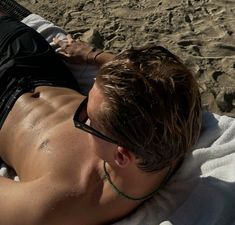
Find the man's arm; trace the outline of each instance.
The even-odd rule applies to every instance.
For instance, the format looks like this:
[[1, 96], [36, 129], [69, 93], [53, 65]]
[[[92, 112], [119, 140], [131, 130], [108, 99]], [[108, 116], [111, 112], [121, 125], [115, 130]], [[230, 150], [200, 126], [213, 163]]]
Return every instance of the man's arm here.
[[108, 62], [112, 61], [114, 59], [115, 55], [111, 53], [102, 51], [100, 50], [97, 50], [93, 51], [88, 54], [88, 58], [87, 60], [88, 64], [94, 64], [98, 66], [99, 67]]
[[101, 51], [103, 50], [98, 50], [94, 48], [87, 43], [79, 40], [74, 40], [71, 35], [67, 35], [67, 40], [61, 40], [57, 38], [53, 38], [53, 42], [60, 47], [58, 51], [58, 52], [62, 58], [66, 61], [76, 64], [83, 64], [96, 65], [99, 67], [103, 65], [103, 64], [113, 60], [115, 56], [114, 54], [106, 52]]
[[46, 188], [41, 185], [44, 178], [40, 178], [36, 180], [29, 182], [17, 182], [4, 177], [0, 177], [0, 203], [1, 207], [0, 212], [0, 225], [42, 225], [41, 222], [44, 216], [45, 212], [45, 206], [46, 197], [45, 192]]

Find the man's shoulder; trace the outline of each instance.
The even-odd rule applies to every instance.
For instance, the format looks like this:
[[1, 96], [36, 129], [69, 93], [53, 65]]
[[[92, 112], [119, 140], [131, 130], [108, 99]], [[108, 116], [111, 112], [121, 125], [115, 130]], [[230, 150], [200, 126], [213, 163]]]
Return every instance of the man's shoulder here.
[[[84, 207], [85, 203], [88, 204], [88, 202], [84, 196], [84, 192], [77, 187], [76, 182], [70, 179], [65, 179], [53, 177], [50, 175], [46, 175], [34, 180], [26, 182], [19, 182], [19, 188], [15, 189], [19, 196], [17, 197], [19, 206], [23, 204], [23, 208], [27, 208], [31, 212], [28, 218], [23, 219], [24, 224], [32, 224], [37, 225], [41, 224], [48, 225], [59, 224], [57, 225], [72, 224], [76, 224], [71, 221], [77, 220], [78, 223], [79, 216], [77, 217], [79, 213]], [[29, 222], [33, 220], [33, 223]]]
[[94, 187], [94, 185], [89, 188], [85, 184], [81, 186], [81, 181], [75, 179], [65, 178], [47, 177], [39, 186], [39, 190], [41, 198], [41, 203], [38, 209], [41, 213], [41, 217], [39, 218], [40, 224], [49, 225], [57, 224], [58, 225], [62, 225], [67, 224], [73, 225], [83, 224], [81, 225], [90, 224], [96, 224], [102, 217], [96, 213], [100, 210], [100, 205], [99, 203], [100, 197], [98, 188]]

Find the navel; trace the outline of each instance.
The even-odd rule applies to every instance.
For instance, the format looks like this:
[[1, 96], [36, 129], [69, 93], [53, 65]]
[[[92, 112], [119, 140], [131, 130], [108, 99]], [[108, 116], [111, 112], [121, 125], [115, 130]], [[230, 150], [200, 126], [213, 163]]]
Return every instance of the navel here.
[[33, 98], [39, 98], [40, 96], [40, 92], [35, 92], [37, 93], [34, 93], [30, 96]]

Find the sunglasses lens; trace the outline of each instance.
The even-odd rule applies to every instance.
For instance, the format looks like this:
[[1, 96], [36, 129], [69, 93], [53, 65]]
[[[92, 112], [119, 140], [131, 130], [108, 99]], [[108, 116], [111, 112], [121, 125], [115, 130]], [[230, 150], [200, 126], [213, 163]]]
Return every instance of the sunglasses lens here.
[[79, 122], [84, 123], [88, 120], [87, 107], [87, 99], [85, 99], [80, 105], [76, 112], [74, 117], [74, 121], [75, 121]]
[[86, 124], [87, 120], [88, 122], [87, 106], [88, 98], [84, 99], [78, 108], [75, 114], [73, 119], [75, 127], [80, 129], [91, 134], [95, 136], [111, 143], [117, 144], [117, 142], [115, 141], [103, 134], [99, 131], [90, 126], [90, 124]]
[[79, 121], [82, 121], [80, 122], [85, 123], [86, 122], [88, 118], [87, 109], [87, 104], [85, 104], [82, 108], [78, 116]]

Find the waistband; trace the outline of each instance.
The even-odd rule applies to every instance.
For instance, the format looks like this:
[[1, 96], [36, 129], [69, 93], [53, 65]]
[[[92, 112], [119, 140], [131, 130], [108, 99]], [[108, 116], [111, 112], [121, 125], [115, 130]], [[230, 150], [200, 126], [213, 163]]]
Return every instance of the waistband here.
[[73, 89], [77, 91], [71, 83], [71, 85], [66, 81], [61, 80], [57, 80], [56, 81], [54, 77], [50, 78], [49, 76], [46, 80], [42, 79], [32, 80], [30, 76], [26, 77], [24, 77], [20, 79], [14, 80], [13, 80], [9, 83], [9, 87], [2, 95], [0, 99], [0, 129], [1, 129], [8, 115], [18, 98], [23, 94], [34, 90], [37, 86], [42, 86], [65, 87]]

